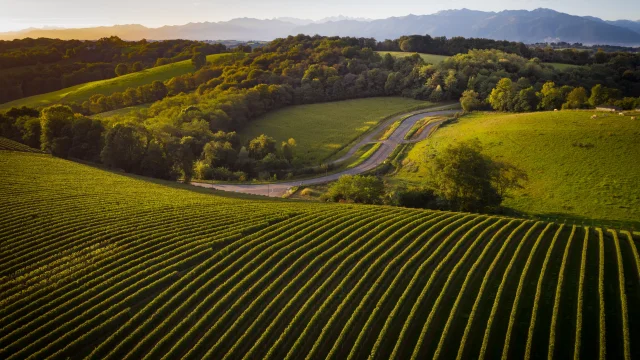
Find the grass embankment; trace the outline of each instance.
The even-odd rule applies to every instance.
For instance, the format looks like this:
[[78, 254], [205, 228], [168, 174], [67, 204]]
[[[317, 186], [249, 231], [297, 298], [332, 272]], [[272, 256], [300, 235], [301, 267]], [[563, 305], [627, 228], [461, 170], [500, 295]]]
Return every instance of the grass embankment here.
[[422, 107], [427, 107], [434, 104], [428, 102], [396, 97], [379, 97], [287, 107], [268, 114], [251, 122], [239, 134], [243, 141], [251, 139], [261, 134], [265, 134], [274, 138], [279, 143], [293, 137], [297, 141], [296, 154], [303, 164], [318, 164], [337, 153], [365, 133], [373, 129], [383, 120], [398, 113], [415, 110]]
[[[190, 59], [170, 64], [147, 69], [137, 72], [105, 80], [96, 81], [77, 85], [56, 91], [24, 98], [2, 104], [0, 104], [0, 109], [9, 109], [13, 107], [18, 107], [25, 106], [38, 108], [48, 106], [57, 103], [66, 103], [75, 102], [80, 104], [88, 99], [93, 95], [98, 94], [109, 95], [115, 92], [121, 92], [129, 88], [135, 88], [142, 85], [149, 84], [156, 80], [161, 81], [165, 81], [177, 76], [183, 75], [195, 71]], [[214, 61], [226, 56], [233, 56], [233, 54], [217, 54], [207, 56], [207, 61]]]
[[411, 148], [403, 161], [403, 167], [394, 178], [411, 183], [418, 183], [427, 179], [426, 162], [428, 158], [451, 144], [474, 138], [480, 139], [486, 153], [496, 160], [507, 161], [526, 171], [530, 179], [523, 189], [504, 201], [505, 206], [519, 212], [551, 219], [569, 218], [578, 223], [594, 221], [598, 223], [606, 222], [621, 226], [633, 225], [635, 229], [640, 228], [640, 188], [637, 184], [640, 177], [640, 167], [636, 165], [640, 157], [640, 147], [636, 145], [640, 130], [640, 122], [627, 116], [609, 115], [591, 119], [592, 111], [563, 111], [520, 114], [479, 113], [470, 115], [442, 127], [427, 141], [420, 142]]

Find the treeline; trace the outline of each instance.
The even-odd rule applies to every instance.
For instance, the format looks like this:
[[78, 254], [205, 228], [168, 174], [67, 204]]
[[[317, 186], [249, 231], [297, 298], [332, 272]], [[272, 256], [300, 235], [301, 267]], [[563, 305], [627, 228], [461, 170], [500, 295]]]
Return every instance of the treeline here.
[[472, 38], [456, 37], [448, 38], [443, 36], [439, 37], [432, 37], [429, 35], [411, 35], [409, 36], [403, 36], [394, 40], [386, 40], [377, 44], [376, 50], [381, 51], [396, 51], [426, 53], [441, 55], [454, 55], [464, 53], [474, 49], [479, 50], [486, 50], [490, 49], [497, 50], [519, 55], [527, 58], [531, 58], [531, 49], [523, 43], [488, 39], [482, 38]]
[[539, 91], [535, 90], [526, 79], [521, 79], [514, 83], [510, 78], [502, 78], [486, 99], [481, 99], [478, 93], [473, 90], [468, 90], [464, 92], [460, 102], [465, 112], [487, 108], [489, 106], [496, 111], [515, 112], [546, 111], [562, 109], [586, 109], [600, 107], [605, 107], [623, 110], [632, 110], [640, 107], [640, 97], [622, 97], [621, 91], [617, 89], [604, 87], [599, 84], [594, 86], [589, 93], [584, 87], [574, 87], [566, 85], [560, 87], [551, 81], [546, 82]]
[[[439, 64], [427, 64], [417, 55], [401, 58], [380, 55], [372, 49], [377, 45], [374, 39], [328, 37], [299, 35], [276, 40], [247, 54], [239, 52], [223, 57], [193, 73], [108, 96], [97, 95], [86, 103], [57, 111], [73, 123], [84, 116], [75, 113], [95, 113], [136, 104], [154, 102], [149, 108], [125, 115], [117, 115], [104, 120], [103, 145], [98, 159], [109, 166], [131, 172], [164, 178], [189, 177], [222, 179], [285, 178], [301, 172], [301, 165], [294, 157], [295, 141], [277, 144], [266, 135], [241, 144], [235, 133], [249, 122], [270, 111], [290, 105], [378, 96], [402, 96], [431, 101], [458, 100], [467, 91], [474, 91], [475, 106], [490, 106], [489, 98], [494, 90], [505, 78], [512, 81], [507, 104], [515, 103], [512, 97], [524, 90], [523, 97], [530, 101], [530, 110], [536, 109], [541, 101], [537, 95], [556, 89], [567, 95], [577, 88], [591, 89], [599, 83], [608, 95], [606, 102], [613, 98], [621, 100], [640, 95], [637, 63], [616, 61], [561, 71], [536, 60], [497, 50], [472, 50], [465, 54], [458, 54]], [[11, 115], [10, 111], [4, 118], [0, 136], [31, 141], [35, 138], [36, 124], [42, 124], [43, 114], [38, 118]], [[53, 145], [46, 149], [63, 156], [73, 147], [75, 134], [71, 132], [58, 137], [69, 139], [57, 140], [63, 151], [56, 151]], [[55, 143], [55, 137], [37, 145]], [[548, 82], [554, 82], [553, 89], [549, 90]]]
[[197, 52], [205, 55], [226, 52], [226, 47], [221, 44], [208, 44], [194, 41], [178, 40], [151, 42], [144, 40], [133, 42], [124, 41], [116, 37], [112, 37], [93, 41], [46, 39], [25, 39], [9, 41], [0, 41], [0, 104], [25, 97], [58, 90], [64, 88], [92, 81], [108, 79], [125, 73], [136, 72], [143, 69], [189, 59]]
[[615, 47], [593, 48], [586, 50], [581, 46], [575, 49], [570, 43], [563, 47], [557, 46], [540, 46], [540, 44], [529, 46], [520, 42], [503, 41], [480, 38], [473, 38], [453, 37], [448, 39], [444, 37], [432, 37], [428, 35], [413, 35], [409, 36], [403, 36], [395, 40], [387, 40], [377, 43], [376, 50], [381, 51], [394, 51], [413, 52], [444, 55], [453, 55], [466, 53], [470, 50], [497, 50], [521, 56], [528, 59], [538, 59], [544, 62], [550, 62], [579, 65], [602, 64], [613, 62], [627, 61], [630, 57], [636, 62], [640, 59], [640, 55], [632, 48]]

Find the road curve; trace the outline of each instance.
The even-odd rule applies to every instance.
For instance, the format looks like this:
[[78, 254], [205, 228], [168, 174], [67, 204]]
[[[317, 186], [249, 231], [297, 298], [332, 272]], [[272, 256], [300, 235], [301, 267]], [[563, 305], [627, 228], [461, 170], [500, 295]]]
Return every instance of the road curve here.
[[359, 148], [368, 143], [377, 142], [382, 143], [374, 154], [357, 166], [340, 172], [314, 178], [299, 180], [266, 184], [228, 184], [220, 183], [216, 184], [191, 182], [191, 185], [219, 190], [274, 197], [281, 197], [291, 188], [295, 186], [304, 186], [320, 184], [334, 181], [344, 175], [354, 175], [366, 172], [375, 168], [384, 162], [393, 152], [397, 145], [404, 143], [410, 143], [424, 140], [435, 126], [439, 125], [443, 120], [430, 123], [423, 131], [418, 139], [407, 141], [403, 138], [417, 121], [428, 116], [441, 116], [454, 114], [458, 110], [437, 110], [437, 107], [419, 112], [410, 112], [411, 116], [405, 119], [389, 138], [383, 141], [376, 141], [374, 137], [380, 129], [385, 128], [397, 120], [408, 114], [403, 114], [388, 120], [378, 126], [349, 150], [347, 154], [334, 162], [341, 162], [352, 156]]

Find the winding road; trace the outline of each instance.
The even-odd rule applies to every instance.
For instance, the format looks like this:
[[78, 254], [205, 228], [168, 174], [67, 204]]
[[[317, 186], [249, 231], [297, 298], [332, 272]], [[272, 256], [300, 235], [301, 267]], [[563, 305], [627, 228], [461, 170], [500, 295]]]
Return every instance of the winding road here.
[[[453, 114], [459, 110], [438, 110], [444, 107], [437, 107], [424, 110], [402, 114], [392, 118], [380, 124], [366, 135], [343, 156], [332, 163], [337, 163], [347, 160], [360, 148], [366, 144], [380, 142], [381, 144], [377, 151], [371, 156], [360, 164], [352, 168], [339, 172], [323, 176], [301, 180], [263, 184], [216, 184], [191, 182], [191, 185], [219, 190], [274, 197], [281, 197], [291, 188], [295, 186], [302, 186], [315, 185], [334, 181], [344, 175], [357, 175], [372, 170], [384, 162], [393, 152], [397, 145], [404, 143], [412, 143], [424, 140], [430, 133], [432, 128], [440, 124], [445, 120], [432, 122], [425, 128], [417, 139], [404, 140], [405, 136], [417, 121], [425, 117], [444, 116]], [[379, 141], [374, 139], [381, 129], [386, 128], [407, 115], [411, 115], [403, 121], [387, 140]]]

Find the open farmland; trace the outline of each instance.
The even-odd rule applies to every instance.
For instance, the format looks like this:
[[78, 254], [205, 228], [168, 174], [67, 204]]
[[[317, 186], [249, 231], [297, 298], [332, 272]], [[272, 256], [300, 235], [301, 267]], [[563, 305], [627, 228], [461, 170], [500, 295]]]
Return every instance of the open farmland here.
[[249, 140], [263, 134], [273, 137], [279, 143], [293, 137], [297, 141], [296, 154], [305, 163], [318, 163], [337, 153], [362, 135], [375, 127], [383, 120], [393, 115], [431, 106], [429, 102], [397, 97], [387, 97], [383, 98], [368, 98], [307, 105], [292, 106], [271, 112], [249, 123], [239, 134], [243, 140]]
[[516, 358], [546, 356], [561, 359], [576, 357], [638, 358], [640, 346], [630, 340], [640, 338], [640, 315], [636, 306], [640, 301], [640, 233], [563, 225], [491, 216], [385, 207], [314, 203], [229, 196], [187, 186], [118, 174], [40, 154], [0, 151], [0, 359], [55, 358], [157, 359], [162, 358], [239, 358], [296, 359], [300, 358], [373, 359], [438, 358]]
[[528, 173], [529, 179], [524, 189], [515, 193], [504, 201], [503, 205], [516, 211], [548, 218], [570, 218], [579, 223], [584, 222], [597, 224], [604, 221], [622, 226], [630, 226], [640, 230], [640, 187], [638, 187], [640, 150], [637, 143], [640, 132], [640, 123], [629, 116], [608, 115], [600, 114], [597, 119], [591, 119], [592, 111], [562, 111], [519, 114], [502, 114], [496, 113], [474, 114], [461, 118], [458, 122], [443, 126], [428, 140], [415, 145], [408, 153], [403, 162], [403, 167], [394, 178], [413, 183], [418, 183], [428, 180], [427, 159], [450, 144], [478, 137], [483, 146], [485, 153], [498, 160], [510, 162]]
[[[24, 106], [33, 107], [43, 107], [58, 103], [65, 103], [76, 102], [80, 104], [89, 99], [92, 95], [97, 94], [109, 95], [115, 92], [121, 92], [129, 88], [135, 88], [142, 85], [149, 84], [156, 80], [161, 81], [165, 81], [177, 76], [186, 74], [195, 71], [190, 59], [170, 64], [151, 68], [110, 79], [91, 82], [70, 87], [53, 92], [28, 97], [2, 104], [0, 104], [0, 109], [7, 109]], [[207, 56], [207, 61], [214, 61], [223, 57], [232, 56], [229, 54], [217, 54]]]

